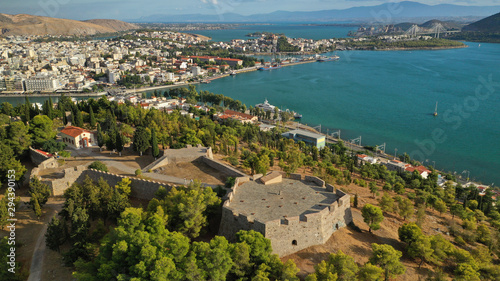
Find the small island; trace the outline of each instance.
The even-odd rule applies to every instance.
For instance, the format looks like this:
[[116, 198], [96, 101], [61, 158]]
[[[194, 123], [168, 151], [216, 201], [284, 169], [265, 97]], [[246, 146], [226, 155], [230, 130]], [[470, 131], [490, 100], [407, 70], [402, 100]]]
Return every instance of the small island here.
[[423, 37], [418, 38], [404, 39], [397, 40], [391, 39], [386, 39], [376, 38], [357, 41], [351, 40], [343, 44], [346, 49], [363, 50], [401, 50], [432, 49], [466, 48], [468, 46], [462, 42], [445, 39], [434, 38], [430, 37]]

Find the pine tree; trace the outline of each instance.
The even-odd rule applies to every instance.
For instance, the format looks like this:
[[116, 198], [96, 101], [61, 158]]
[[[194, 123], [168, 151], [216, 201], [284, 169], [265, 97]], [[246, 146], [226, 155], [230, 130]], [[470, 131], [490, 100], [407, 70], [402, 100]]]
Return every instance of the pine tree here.
[[96, 121], [92, 107], [91, 105], [89, 111], [90, 122], [90, 124], [89, 122], [91, 128], [94, 128], [96, 124]]
[[152, 137], [151, 141], [152, 149], [152, 154], [155, 159], [158, 157], [159, 153], [158, 143], [156, 135], [156, 131], [153, 127], [152, 132]]
[[45, 234], [47, 247], [51, 249], [51, 250], [58, 251], [59, 253], [59, 248], [65, 241], [65, 232], [66, 232], [64, 224], [58, 219], [56, 215], [54, 215], [54, 216], [48, 225], [46, 234]]

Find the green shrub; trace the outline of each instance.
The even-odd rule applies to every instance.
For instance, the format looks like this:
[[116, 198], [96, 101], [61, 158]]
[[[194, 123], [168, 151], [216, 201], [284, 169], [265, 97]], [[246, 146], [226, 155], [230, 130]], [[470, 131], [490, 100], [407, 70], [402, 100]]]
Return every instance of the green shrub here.
[[100, 161], [96, 161], [92, 163], [87, 167], [90, 169], [100, 170], [101, 171], [108, 172], [108, 169], [106, 165]]

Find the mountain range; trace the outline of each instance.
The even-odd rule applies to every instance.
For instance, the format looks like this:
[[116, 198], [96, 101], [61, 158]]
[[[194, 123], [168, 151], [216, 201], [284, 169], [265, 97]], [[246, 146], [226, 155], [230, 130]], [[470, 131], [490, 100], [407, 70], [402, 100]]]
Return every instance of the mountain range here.
[[500, 13], [496, 14], [481, 20], [473, 23], [463, 28], [462, 31], [480, 32], [491, 33], [500, 33]]
[[116, 32], [139, 28], [137, 25], [115, 20], [100, 20], [78, 21], [74, 20], [53, 18], [37, 16], [22, 14], [16, 15], [0, 14], [0, 35], [8, 36], [9, 35], [55, 35], [53, 36], [91, 35], [103, 33], [112, 33]]
[[327, 10], [308, 12], [300, 12], [278, 11], [270, 13], [245, 16], [234, 13], [225, 13], [217, 15], [196, 14], [176, 15], [163, 15], [159, 14], [126, 21], [139, 23], [150, 22], [325, 22], [357, 20], [367, 22], [381, 22], [386, 23], [401, 22], [400, 19], [421, 18], [427, 19], [442, 18], [481, 17], [486, 17], [496, 11], [500, 11], [500, 6], [465, 6], [449, 4], [429, 5], [416, 2], [406, 1], [396, 3], [387, 3], [375, 6], [364, 6], [338, 10]]

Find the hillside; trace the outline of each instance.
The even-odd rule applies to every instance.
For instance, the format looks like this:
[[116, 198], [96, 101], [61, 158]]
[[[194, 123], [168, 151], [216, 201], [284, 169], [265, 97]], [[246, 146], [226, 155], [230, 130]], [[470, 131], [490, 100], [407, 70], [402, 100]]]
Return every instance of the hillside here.
[[418, 26], [425, 28], [433, 28], [435, 25], [440, 24], [447, 30], [460, 30], [461, 26], [461, 25], [454, 22], [446, 21], [434, 20], [430, 20]]
[[117, 20], [105, 19], [95, 19], [91, 20], [86, 20], [82, 22], [90, 23], [109, 28], [113, 29], [116, 31], [125, 31], [133, 29], [137, 29], [140, 27], [139, 26], [125, 22]]
[[499, 33], [500, 31], [500, 13], [496, 14], [481, 20], [468, 25], [463, 28], [462, 31], [467, 32], [476, 32], [495, 33]]
[[21, 14], [16, 15], [0, 14], [0, 35], [60, 35], [64, 36], [81, 35], [91, 35], [103, 33], [111, 33], [136, 28], [136, 26], [124, 22], [112, 20], [96, 20], [85, 22], [73, 20], [36, 16]]

